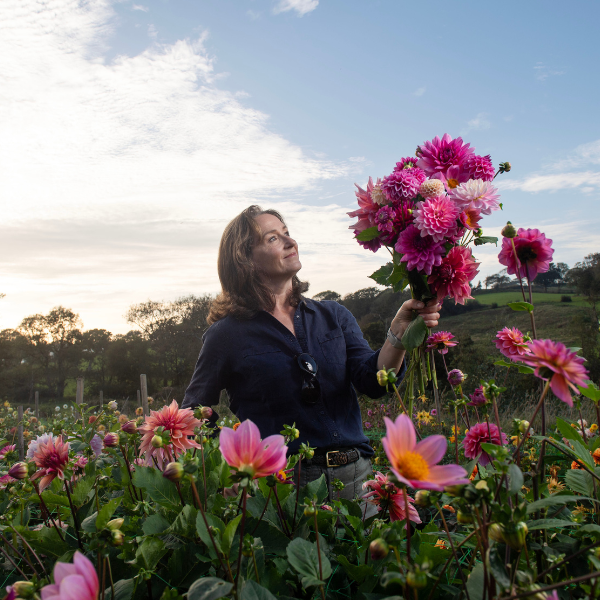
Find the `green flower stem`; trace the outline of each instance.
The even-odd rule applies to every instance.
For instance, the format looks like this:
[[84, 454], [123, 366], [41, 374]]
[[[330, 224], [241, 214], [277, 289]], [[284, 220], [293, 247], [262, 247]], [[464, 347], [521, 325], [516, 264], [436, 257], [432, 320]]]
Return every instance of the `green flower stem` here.
[[48, 574], [43, 563], [30, 545], [26, 540], [14, 527], [15, 526], [9, 525], [13, 530], [19, 537], [24, 545], [30, 550], [37, 561], [40, 565], [45, 576], [48, 577]]
[[274, 489], [274, 493], [276, 501], [278, 512], [282, 527], [283, 533], [289, 538], [291, 538], [291, 533], [288, 528], [280, 502], [278, 496], [276, 486], [272, 489]]
[[[318, 527], [317, 520], [317, 511], [315, 511], [314, 516], [314, 526], [316, 538], [317, 552], [318, 555], [319, 573], [320, 580], [323, 581], [323, 573], [320, 546]], [[325, 592], [322, 584], [319, 587], [321, 595], [322, 600], [325, 600]]]
[[201, 455], [202, 469], [203, 477], [204, 499], [204, 510], [208, 509], [207, 508], [207, 487], [206, 470], [205, 463], [204, 448], [204, 444], [202, 440], [201, 445]]
[[[130, 465], [127, 455], [127, 448], [124, 448], [120, 443], [119, 447], [123, 456], [128, 474], [129, 482], [129, 491], [133, 501], [140, 500], [138, 496], [137, 491], [134, 484], [131, 476], [131, 472]], [[133, 496], [135, 495], [135, 500], [134, 500]], [[133, 488], [133, 493], [131, 492]]]
[[272, 491], [272, 488], [269, 488], [269, 492], [266, 501], [265, 506], [257, 523], [251, 535], [253, 536], [257, 529], [268, 507]]
[[105, 560], [106, 560], [108, 568], [109, 577], [111, 589], [111, 600], [115, 598], [115, 594], [114, 585], [111, 566], [110, 560], [108, 556], [107, 556]]
[[20, 568], [12, 559], [7, 551], [2, 547], [0, 547], [0, 550], [5, 556], [8, 560], [13, 566], [22, 576], [25, 580], [29, 581], [29, 579], [27, 576]]
[[[41, 506], [46, 513], [47, 517], [52, 523], [59, 536], [63, 542], [65, 541], [64, 537], [60, 528], [56, 524], [41, 495], [37, 482], [33, 482], [34, 487], [39, 497]], [[59, 523], [60, 521], [60, 511], [59, 514]]]
[[65, 479], [64, 486], [66, 490], [69, 503], [71, 511], [73, 517], [74, 527], [78, 543], [79, 549], [83, 552], [83, 547], [79, 531], [79, 524], [77, 518], [76, 512], [74, 506], [72, 502], [71, 494], [69, 488], [68, 483]]
[[415, 367], [417, 371], [418, 383], [419, 394], [424, 396], [425, 392], [425, 383], [423, 370], [423, 366], [422, 347], [418, 347], [413, 354], [413, 359], [416, 365]]
[[411, 529], [409, 515], [408, 491], [406, 486], [403, 486], [405, 507], [406, 530], [407, 534], [407, 557], [409, 566], [413, 564], [411, 553]]
[[454, 407], [454, 421], [455, 429], [454, 433], [455, 451], [455, 456], [456, 464], [460, 463], [459, 462], [458, 441], [458, 408], [455, 402]]
[[531, 590], [512, 595], [499, 598], [498, 600], [515, 600], [521, 598], [525, 598], [530, 596], [534, 596], [541, 593], [559, 588], [565, 587], [569, 585], [582, 582], [600, 576], [600, 571], [595, 571], [595, 572], [565, 581], [560, 582], [533, 590]]
[[[548, 392], [550, 385], [550, 380], [548, 380], [545, 385], [539, 401], [529, 422], [533, 426], [536, 417], [539, 411], [543, 404], [545, 398]], [[527, 438], [524, 434], [522, 439], [518, 445], [513, 455], [513, 457], [519, 453], [522, 446]]]
[[241, 573], [241, 564], [243, 544], [244, 530], [245, 529], [246, 511], [247, 487], [244, 485], [242, 493], [242, 517], [240, 527], [239, 549], [238, 556], [236, 575], [235, 584], [235, 592], [237, 597], [238, 590], [238, 586]]
[[255, 575], [258, 583], [260, 584], [260, 579], [257, 566], [254, 550], [255, 549], [251, 548], [252, 554], [253, 563], [254, 567]]
[[[301, 468], [302, 456], [298, 462], [298, 472], [296, 484], [296, 495], [294, 511], [292, 526], [292, 532], [294, 532], [296, 528], [296, 521], [297, 513], [299, 498], [299, 493], [301, 472]], [[265, 505], [265, 509], [263, 512], [263, 516], [268, 504], [268, 497], [267, 499], [267, 504]], [[271, 493], [272, 488], [270, 488], [269, 493], [269, 498]]]
[[[13, 552], [16, 557], [22, 560], [25, 560], [31, 569], [36, 578], [39, 578], [39, 576], [33, 565], [28, 558], [20, 553], [8, 540], [4, 535], [0, 534], [0, 538]], [[39, 562], [39, 557], [38, 560]]]

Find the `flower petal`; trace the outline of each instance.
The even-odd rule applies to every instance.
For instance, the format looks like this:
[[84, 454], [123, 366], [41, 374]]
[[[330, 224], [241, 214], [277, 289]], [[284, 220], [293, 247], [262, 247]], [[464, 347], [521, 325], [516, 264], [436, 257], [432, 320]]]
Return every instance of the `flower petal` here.
[[459, 484], [467, 484], [470, 482], [467, 476], [467, 471], [461, 466], [453, 464], [448, 465], [439, 465], [430, 468], [428, 479], [429, 482], [443, 486]]
[[573, 402], [567, 381], [564, 377], [558, 374], [554, 374], [550, 382], [550, 387], [555, 395], [561, 400], [571, 407], [573, 406]]
[[440, 462], [446, 453], [447, 445], [447, 441], [445, 437], [441, 435], [431, 435], [418, 443], [416, 446], [415, 451], [423, 457], [427, 462], [431, 466], [435, 465]]

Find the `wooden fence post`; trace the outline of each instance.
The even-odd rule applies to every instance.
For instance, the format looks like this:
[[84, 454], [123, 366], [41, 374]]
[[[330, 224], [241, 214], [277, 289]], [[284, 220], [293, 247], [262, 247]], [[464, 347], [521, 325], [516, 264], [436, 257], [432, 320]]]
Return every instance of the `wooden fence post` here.
[[137, 397], [138, 407], [140, 407], [142, 406], [141, 397], [141, 391], [139, 390], [137, 390]]
[[76, 402], [79, 406], [83, 403], [84, 381], [84, 377], [78, 377], [76, 381]]
[[103, 407], [103, 392], [101, 389], [99, 393], [100, 404], [100, 408], [102, 411]]
[[23, 461], [25, 456], [24, 449], [23, 421], [23, 407], [18, 405], [18, 450], [19, 460]]
[[39, 391], [35, 391], [35, 416], [38, 420], [39, 422]]
[[147, 385], [147, 381], [146, 374], [140, 374], [141, 394], [141, 398], [144, 416], [148, 416], [149, 414], [148, 396]]

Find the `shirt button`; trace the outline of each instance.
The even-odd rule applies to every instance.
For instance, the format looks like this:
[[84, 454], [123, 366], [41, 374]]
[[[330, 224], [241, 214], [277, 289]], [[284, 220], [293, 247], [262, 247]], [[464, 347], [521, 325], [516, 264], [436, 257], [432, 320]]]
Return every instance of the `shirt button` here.
[[335, 432], [333, 433], [334, 437], [337, 437], [339, 435], [337, 434], [339, 433]]

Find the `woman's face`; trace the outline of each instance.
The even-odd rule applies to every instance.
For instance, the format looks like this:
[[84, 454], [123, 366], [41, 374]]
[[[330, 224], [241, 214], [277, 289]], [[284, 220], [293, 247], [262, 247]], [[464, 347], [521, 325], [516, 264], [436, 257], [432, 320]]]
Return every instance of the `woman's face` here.
[[256, 266], [263, 276], [270, 280], [277, 279], [287, 279], [293, 277], [301, 268], [297, 243], [291, 238], [287, 227], [275, 215], [263, 214], [255, 217], [255, 222], [259, 225], [261, 232], [260, 238], [255, 244], [252, 251], [252, 258]]

